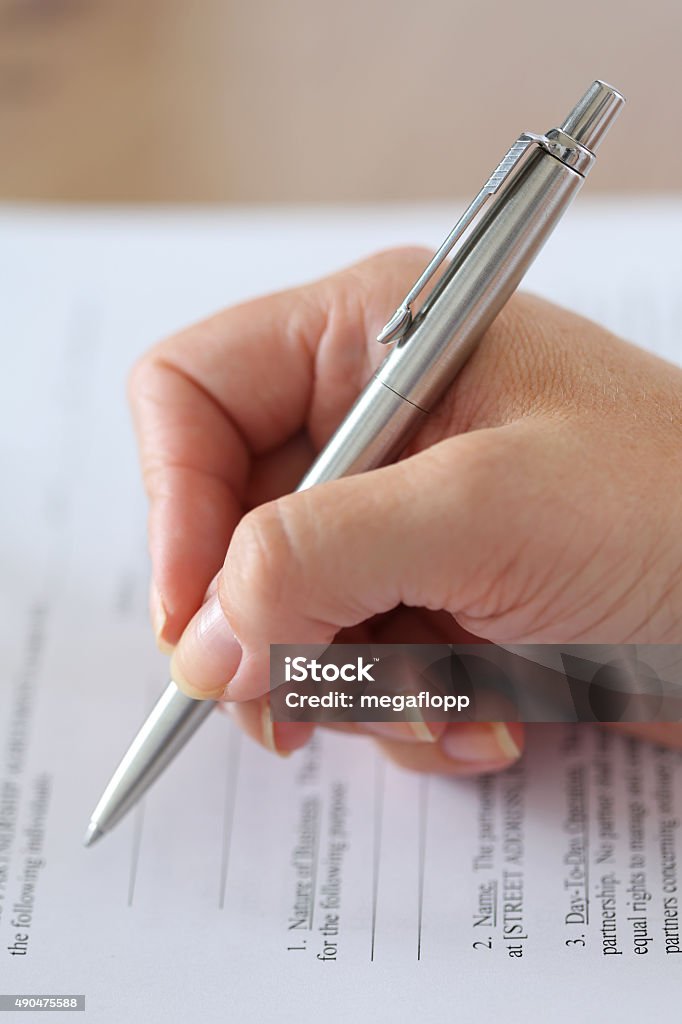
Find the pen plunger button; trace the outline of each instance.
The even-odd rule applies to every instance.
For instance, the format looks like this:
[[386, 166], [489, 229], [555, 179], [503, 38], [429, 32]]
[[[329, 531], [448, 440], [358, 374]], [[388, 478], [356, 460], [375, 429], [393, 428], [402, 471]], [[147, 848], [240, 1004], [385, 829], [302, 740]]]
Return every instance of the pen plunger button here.
[[593, 152], [596, 150], [623, 106], [625, 99], [621, 93], [610, 85], [598, 80], [594, 82], [568, 116], [561, 126], [561, 130], [583, 146]]

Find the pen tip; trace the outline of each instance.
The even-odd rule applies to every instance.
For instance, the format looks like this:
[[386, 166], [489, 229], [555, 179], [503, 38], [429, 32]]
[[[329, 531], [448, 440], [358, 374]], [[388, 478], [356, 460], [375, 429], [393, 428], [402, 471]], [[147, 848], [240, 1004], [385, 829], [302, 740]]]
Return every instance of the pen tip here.
[[83, 841], [85, 847], [88, 847], [92, 845], [104, 834], [94, 822], [90, 822]]

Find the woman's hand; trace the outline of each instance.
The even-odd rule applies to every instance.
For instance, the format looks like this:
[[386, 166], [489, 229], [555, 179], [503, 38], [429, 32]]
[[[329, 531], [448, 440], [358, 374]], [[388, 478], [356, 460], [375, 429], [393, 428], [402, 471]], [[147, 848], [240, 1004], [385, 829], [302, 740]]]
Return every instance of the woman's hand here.
[[[461, 642], [468, 632], [497, 643], [665, 643], [682, 641], [682, 371], [584, 320], [537, 298], [519, 294], [506, 306], [444, 399], [395, 465], [291, 493], [386, 352], [374, 337], [429, 258], [419, 249], [380, 254], [330, 278], [229, 309], [154, 347], [133, 369], [130, 392], [150, 510], [149, 532], [153, 572], [151, 607], [158, 643], [171, 649], [174, 680], [191, 697], [225, 697], [248, 732], [283, 753], [306, 741], [310, 726], [269, 722], [267, 694], [269, 643], [388, 642]], [[518, 757], [524, 740], [521, 725], [374, 725], [391, 756], [416, 769], [462, 772], [500, 768]], [[678, 728], [658, 725], [657, 739], [678, 742]]]

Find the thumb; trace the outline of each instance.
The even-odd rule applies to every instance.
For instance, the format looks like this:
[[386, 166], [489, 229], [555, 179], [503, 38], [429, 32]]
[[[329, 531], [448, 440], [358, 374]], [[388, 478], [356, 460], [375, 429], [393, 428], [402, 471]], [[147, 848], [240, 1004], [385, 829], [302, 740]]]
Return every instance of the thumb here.
[[464, 603], [472, 576], [479, 576], [491, 530], [499, 535], [499, 504], [483, 500], [495, 477], [485, 451], [495, 451], [494, 430], [482, 430], [452, 438], [388, 467], [326, 483], [258, 507], [243, 518], [234, 533], [216, 591], [189, 624], [173, 654], [172, 667], [174, 681], [190, 696], [246, 700], [264, 692], [268, 687], [270, 643], [330, 643], [338, 631], [402, 604], [454, 612]]

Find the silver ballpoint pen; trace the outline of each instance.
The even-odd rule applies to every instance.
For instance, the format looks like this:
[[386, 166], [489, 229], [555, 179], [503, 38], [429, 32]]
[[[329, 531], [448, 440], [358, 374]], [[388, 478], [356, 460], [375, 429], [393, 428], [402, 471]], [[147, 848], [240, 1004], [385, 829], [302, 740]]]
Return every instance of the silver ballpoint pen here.
[[[595, 160], [594, 153], [625, 102], [623, 96], [609, 85], [596, 80], [560, 126], [540, 135], [526, 132], [517, 139], [448, 236], [377, 339], [394, 346], [299, 485], [298, 489], [378, 467], [395, 459], [449, 386], [516, 287], [583, 183]], [[93, 812], [85, 838], [87, 846], [111, 829], [139, 799], [213, 709], [215, 702], [189, 699], [171, 681], [125, 754]], [[412, 308], [417, 298], [442, 267], [442, 272], [417, 312]]]

